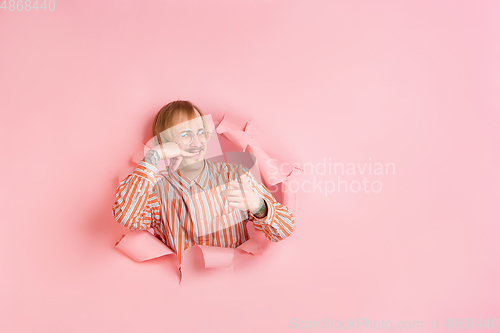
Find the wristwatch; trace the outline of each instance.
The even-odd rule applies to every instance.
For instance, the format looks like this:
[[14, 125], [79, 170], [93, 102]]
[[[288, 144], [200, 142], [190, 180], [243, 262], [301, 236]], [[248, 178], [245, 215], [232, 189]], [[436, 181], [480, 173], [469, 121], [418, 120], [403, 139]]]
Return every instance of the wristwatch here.
[[264, 205], [265, 209], [265, 211], [264, 209], [265, 214], [261, 216], [255, 214], [250, 212], [249, 210], [249, 212], [251, 215], [258, 219], [261, 219], [267, 216], [267, 213], [268, 209], [267, 204], [265, 200], [261, 198], [262, 202], [261, 206], [259, 207], [257, 211], [263, 210], [262, 209]]

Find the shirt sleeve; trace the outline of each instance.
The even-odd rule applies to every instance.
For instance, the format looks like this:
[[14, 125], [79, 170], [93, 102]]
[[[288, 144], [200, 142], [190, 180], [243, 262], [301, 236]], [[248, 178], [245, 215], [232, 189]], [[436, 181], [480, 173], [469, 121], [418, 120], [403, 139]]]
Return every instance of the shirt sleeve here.
[[270, 192], [262, 183], [258, 183], [256, 180], [247, 168], [243, 168], [243, 170], [249, 177], [251, 181], [251, 186], [260, 197], [263, 198], [267, 206], [267, 215], [262, 218], [258, 218], [251, 214], [249, 214], [249, 220], [253, 222], [256, 230], [264, 233], [269, 240], [276, 242], [290, 236], [294, 228], [294, 218], [288, 207], [276, 201]]
[[116, 221], [122, 225], [132, 230], [142, 230], [155, 227], [160, 219], [159, 202], [155, 190], [157, 167], [142, 160], [131, 174], [121, 181], [116, 191], [116, 199], [112, 209], [113, 215]]

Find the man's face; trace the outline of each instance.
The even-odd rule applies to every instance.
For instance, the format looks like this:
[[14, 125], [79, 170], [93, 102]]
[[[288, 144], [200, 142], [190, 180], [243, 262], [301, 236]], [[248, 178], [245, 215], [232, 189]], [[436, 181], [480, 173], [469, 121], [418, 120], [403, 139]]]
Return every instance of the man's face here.
[[[201, 131], [205, 130], [203, 121], [201, 117], [199, 117], [189, 120], [185, 117], [178, 116], [174, 121], [175, 125], [165, 132], [168, 140], [176, 143], [180, 148], [182, 150], [193, 153], [198, 153], [197, 155], [190, 157], [182, 157], [182, 161], [178, 168], [187, 167], [191, 169], [196, 169], [203, 168], [204, 164], [203, 162], [206, 151], [206, 143], [202, 142], [197, 134]], [[193, 137], [191, 143], [184, 143], [189, 140], [189, 136]]]

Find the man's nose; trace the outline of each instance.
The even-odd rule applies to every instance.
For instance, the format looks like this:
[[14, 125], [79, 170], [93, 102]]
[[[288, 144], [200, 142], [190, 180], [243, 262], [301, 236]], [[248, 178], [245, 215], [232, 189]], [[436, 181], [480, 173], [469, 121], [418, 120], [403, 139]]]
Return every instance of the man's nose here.
[[199, 135], [195, 135], [194, 134], [193, 139], [191, 143], [191, 146], [194, 147], [198, 148], [203, 146], [203, 144], [200, 140], [198, 136]]

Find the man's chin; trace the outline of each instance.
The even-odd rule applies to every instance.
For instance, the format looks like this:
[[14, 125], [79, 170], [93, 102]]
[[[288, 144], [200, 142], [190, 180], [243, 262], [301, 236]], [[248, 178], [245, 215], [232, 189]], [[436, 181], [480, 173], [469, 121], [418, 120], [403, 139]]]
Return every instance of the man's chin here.
[[193, 169], [198, 169], [203, 167], [204, 165], [204, 154], [200, 154], [199, 156], [189, 157], [184, 157], [183, 160], [186, 163], [183, 163], [185, 167], [187, 167]]

